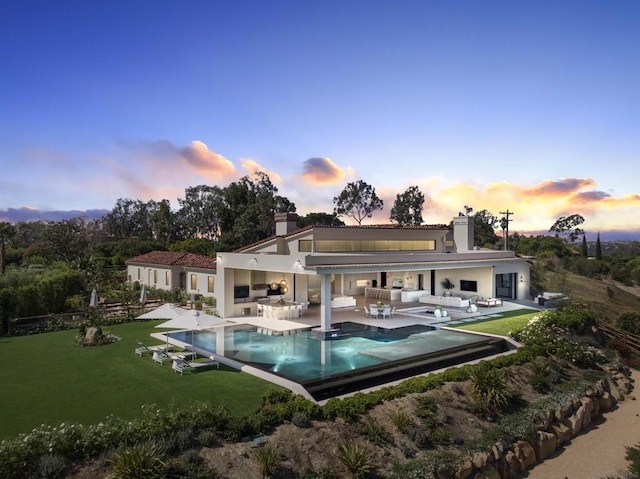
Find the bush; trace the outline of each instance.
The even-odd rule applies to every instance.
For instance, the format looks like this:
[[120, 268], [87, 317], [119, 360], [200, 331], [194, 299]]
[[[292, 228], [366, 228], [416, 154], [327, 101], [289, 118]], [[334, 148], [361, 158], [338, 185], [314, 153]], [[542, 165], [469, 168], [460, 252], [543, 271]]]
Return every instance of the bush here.
[[359, 422], [356, 427], [357, 432], [365, 437], [374, 444], [381, 447], [392, 442], [389, 434], [385, 428], [381, 426], [371, 417], [366, 417], [363, 421]]
[[619, 328], [625, 331], [633, 334], [640, 335], [640, 313], [622, 313], [619, 317], [616, 323]]
[[291, 422], [296, 426], [302, 428], [307, 428], [311, 426], [311, 423], [307, 416], [304, 412], [298, 411], [292, 415], [292, 417]]
[[391, 415], [391, 421], [397, 429], [401, 432], [406, 432], [412, 423], [412, 419], [410, 415], [403, 411], [394, 411]]
[[336, 457], [339, 461], [348, 471], [354, 479], [360, 479], [365, 477], [365, 475], [374, 469], [373, 465], [370, 462], [371, 458], [371, 454], [367, 447], [359, 445], [356, 441], [340, 441]]
[[631, 463], [629, 466], [629, 471], [633, 476], [635, 478], [640, 478], [640, 443], [634, 447], [626, 447], [626, 457], [625, 455], [626, 460], [630, 461]]
[[277, 446], [272, 446], [268, 444], [255, 451], [255, 456], [261, 475], [265, 478], [271, 477], [272, 475], [276, 473], [280, 466], [282, 461], [282, 456]]
[[445, 451], [427, 455], [420, 458], [406, 461], [402, 463], [394, 464], [391, 479], [438, 479], [441, 477], [446, 477], [456, 470], [462, 462], [461, 458], [457, 453]]
[[476, 369], [471, 374], [470, 378], [472, 387], [473, 395], [480, 408], [486, 411], [490, 409], [505, 410], [510, 404], [514, 396], [507, 383], [507, 379], [504, 370], [489, 366], [484, 363], [480, 363]]
[[166, 477], [166, 472], [168, 467], [165, 461], [165, 451], [154, 442], [150, 441], [146, 441], [127, 448], [124, 451], [116, 453], [108, 462], [110, 468], [109, 479], [161, 479]]

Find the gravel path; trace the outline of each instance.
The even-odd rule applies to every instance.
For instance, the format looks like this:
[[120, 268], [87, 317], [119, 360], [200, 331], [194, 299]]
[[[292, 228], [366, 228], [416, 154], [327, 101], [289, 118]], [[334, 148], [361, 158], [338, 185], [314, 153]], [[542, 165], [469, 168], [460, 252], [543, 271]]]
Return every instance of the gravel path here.
[[[521, 478], [536, 479], [603, 479], [607, 477], [623, 477], [622, 474], [628, 470], [629, 463], [625, 459], [626, 452], [625, 447], [640, 445], [640, 400], [632, 399], [638, 394], [638, 390], [634, 389], [624, 401], [618, 403], [617, 409], [604, 415], [604, 420], [596, 424], [586, 432], [576, 437], [554, 456], [537, 465], [520, 476]], [[640, 372], [633, 370], [634, 388], [640, 387]]]

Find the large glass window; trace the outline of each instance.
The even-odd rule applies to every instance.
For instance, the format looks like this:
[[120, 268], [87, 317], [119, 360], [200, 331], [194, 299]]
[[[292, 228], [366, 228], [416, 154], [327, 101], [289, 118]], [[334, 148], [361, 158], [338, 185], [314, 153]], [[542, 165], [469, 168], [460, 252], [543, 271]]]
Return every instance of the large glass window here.
[[213, 293], [214, 291], [214, 276], [208, 276], [208, 292]]
[[153, 273], [153, 280], [154, 284], [157, 284], [158, 277], [157, 270], [154, 270]]
[[165, 273], [165, 285], [169, 286], [170, 284], [170, 273], [171, 272], [167, 271]]
[[376, 252], [399, 251], [436, 251], [436, 240], [315, 240], [315, 252]]
[[191, 290], [197, 290], [197, 276], [196, 274], [192, 274], [191, 277]]
[[299, 240], [298, 245], [299, 252], [312, 252], [312, 241], [310, 240]]

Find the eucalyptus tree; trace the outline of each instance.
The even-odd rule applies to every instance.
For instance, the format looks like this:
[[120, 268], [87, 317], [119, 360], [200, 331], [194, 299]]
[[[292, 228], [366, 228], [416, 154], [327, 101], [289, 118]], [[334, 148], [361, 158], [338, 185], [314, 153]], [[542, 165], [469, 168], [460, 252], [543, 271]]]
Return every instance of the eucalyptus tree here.
[[7, 222], [0, 222], [0, 274], [4, 274], [6, 267], [6, 245], [10, 243], [16, 235], [16, 231], [15, 226]]
[[552, 225], [549, 231], [551, 232], [555, 232], [561, 236], [563, 236], [570, 242], [574, 242], [584, 234], [584, 230], [580, 228], [580, 225], [584, 223], [585, 218], [578, 214], [574, 214], [566, 217], [562, 216]]
[[474, 243], [478, 246], [491, 246], [496, 245], [499, 239], [495, 231], [500, 222], [498, 218], [486, 209], [474, 213]]
[[119, 240], [127, 238], [135, 238], [143, 240], [147, 240], [152, 239], [153, 235], [151, 224], [149, 216], [148, 205], [140, 200], [120, 198], [112, 210], [103, 217], [103, 227], [106, 235], [109, 240]]
[[422, 214], [424, 202], [424, 196], [418, 187], [419, 186], [411, 186], [404, 192], [396, 196], [396, 199], [390, 213], [390, 220], [396, 222], [400, 225], [420, 225], [423, 221]]
[[333, 198], [334, 208], [334, 213], [338, 216], [345, 216], [353, 218], [360, 226], [364, 218], [371, 218], [374, 212], [383, 209], [383, 200], [377, 196], [373, 187], [362, 180], [357, 181], [348, 183], [339, 195]]
[[234, 249], [267, 238], [275, 233], [275, 212], [296, 212], [295, 204], [286, 198], [277, 194], [278, 190], [265, 172], [258, 172], [249, 176], [245, 176], [236, 182], [230, 184], [222, 190], [222, 201], [218, 203], [218, 215], [221, 234], [218, 250], [222, 251]]
[[189, 239], [204, 238], [213, 241], [217, 241], [220, 233], [220, 205], [224, 200], [224, 194], [222, 189], [216, 186], [198, 185], [198, 186], [185, 188], [185, 199], [178, 199], [180, 207], [177, 217], [180, 218], [182, 229], [182, 239]]

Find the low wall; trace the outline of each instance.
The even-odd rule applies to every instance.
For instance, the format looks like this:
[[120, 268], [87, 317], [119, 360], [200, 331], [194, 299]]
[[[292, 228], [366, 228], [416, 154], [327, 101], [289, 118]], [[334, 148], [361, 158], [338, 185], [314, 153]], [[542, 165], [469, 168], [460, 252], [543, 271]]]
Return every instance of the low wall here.
[[599, 380], [585, 396], [555, 411], [549, 411], [546, 423], [537, 425], [535, 437], [531, 441], [521, 440], [513, 442], [503, 440], [499, 441], [488, 451], [478, 452], [465, 459], [462, 466], [453, 476], [457, 479], [492, 479], [496, 478], [507, 479], [516, 479], [521, 473], [547, 458], [578, 434], [588, 431], [593, 421], [604, 413], [613, 409], [618, 401], [624, 400], [625, 395], [629, 394], [632, 389], [632, 384], [628, 374], [617, 371], [609, 371], [613, 380]]

